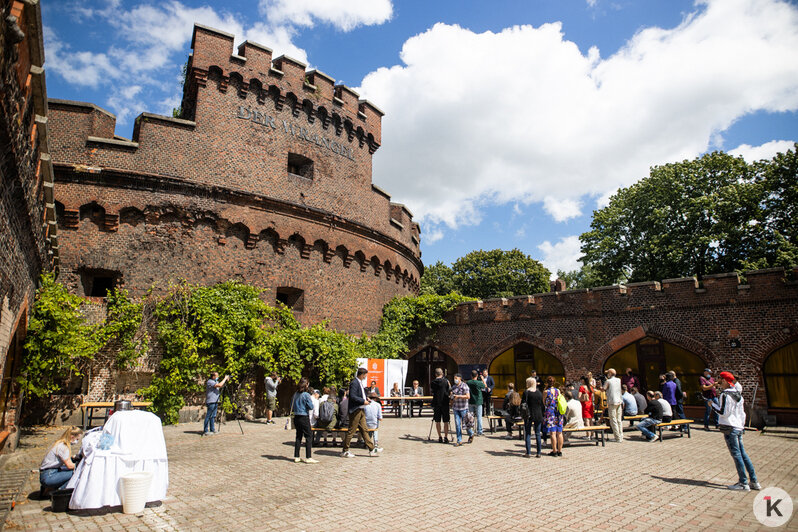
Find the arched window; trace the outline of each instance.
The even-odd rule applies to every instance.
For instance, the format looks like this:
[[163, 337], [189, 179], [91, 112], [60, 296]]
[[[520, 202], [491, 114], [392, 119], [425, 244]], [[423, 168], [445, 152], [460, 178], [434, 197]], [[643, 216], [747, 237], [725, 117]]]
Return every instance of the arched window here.
[[651, 337], [645, 337], [627, 346], [610, 356], [606, 361], [603, 370], [614, 368], [619, 376], [623, 376], [627, 368], [631, 368], [634, 374], [640, 376], [644, 389], [659, 390], [660, 386], [659, 376], [670, 370], [675, 371], [684, 392], [688, 393], [684, 404], [697, 405], [703, 404], [698, 398], [696, 392], [700, 391], [698, 381], [706, 365], [702, 359], [693, 353], [673, 344]]
[[798, 389], [798, 341], [789, 344], [773, 352], [765, 362], [763, 371], [768, 400], [768, 407], [773, 408], [798, 408], [798, 398], [794, 391]]
[[490, 364], [489, 373], [493, 376], [495, 384], [493, 396], [503, 396], [507, 391], [507, 384], [513, 381], [516, 390], [524, 390], [526, 379], [536, 370], [539, 380], [552, 375], [559, 383], [564, 383], [565, 377], [564, 367], [560, 361], [549, 353], [530, 344], [522, 342], [498, 355]]
[[435, 369], [439, 368], [443, 370], [444, 376], [451, 381], [455, 373], [457, 373], [457, 363], [451, 357], [434, 347], [431, 346], [424, 349], [412, 357], [408, 359], [408, 369], [405, 384], [406, 387], [411, 385], [414, 380], [418, 380], [426, 395], [431, 395], [430, 384], [435, 377], [434, 375]]

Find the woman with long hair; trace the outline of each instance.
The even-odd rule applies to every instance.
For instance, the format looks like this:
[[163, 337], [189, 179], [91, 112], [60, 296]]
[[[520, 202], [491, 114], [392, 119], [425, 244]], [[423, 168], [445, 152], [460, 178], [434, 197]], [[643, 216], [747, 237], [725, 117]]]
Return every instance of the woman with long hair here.
[[75, 465], [71, 458], [71, 445], [76, 443], [82, 435], [82, 429], [70, 425], [52, 445], [49, 449], [40, 465], [40, 482], [43, 494], [46, 489], [62, 489], [70, 479], [74, 473]]
[[[294, 425], [296, 433], [294, 451], [294, 462], [298, 463], [302, 461], [306, 463], [318, 463], [318, 461], [312, 458], [312, 437], [311, 426], [309, 416], [314, 407], [310, 394], [308, 393], [309, 383], [307, 377], [302, 377], [297, 385], [297, 389], [292, 399], [292, 405], [291, 409], [294, 417]], [[303, 435], [305, 439], [306, 458], [300, 461], [300, 451]]]
[[562, 432], [564, 416], [558, 412], [557, 403], [561, 392], [555, 385], [555, 379], [551, 376], [547, 378], [547, 385], [544, 402], [546, 409], [546, 420], [552, 451], [548, 454], [551, 456], [562, 456], [563, 436]]
[[[589, 427], [593, 425], [594, 410], [593, 403], [594, 388], [590, 383], [590, 378], [587, 376], [582, 376], [582, 384], [579, 389], [579, 400], [582, 406], [582, 415], [585, 427]], [[588, 439], [591, 438], [590, 433], [588, 433]]]
[[513, 383], [509, 383], [508, 386], [509, 390], [504, 402], [503, 408], [505, 420], [507, 427], [507, 438], [512, 438], [512, 428], [516, 422], [522, 419], [520, 406], [522, 402], [520, 394], [515, 391]]
[[536, 458], [540, 458], [541, 450], [541, 430], [544, 417], [544, 406], [542, 394], [537, 388], [537, 379], [533, 377], [526, 378], [526, 388], [521, 399], [527, 404], [529, 415], [524, 422], [526, 453], [524, 456], [527, 458], [531, 457], [531, 435], [533, 427], [536, 437]]

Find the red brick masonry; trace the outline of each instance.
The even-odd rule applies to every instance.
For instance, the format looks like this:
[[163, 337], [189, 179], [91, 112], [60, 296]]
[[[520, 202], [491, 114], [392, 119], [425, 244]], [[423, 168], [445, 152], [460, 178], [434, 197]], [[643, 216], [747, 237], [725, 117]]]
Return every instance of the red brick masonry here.
[[[748, 401], [755, 384], [759, 384], [755, 406], [763, 410], [768, 405], [762, 372], [764, 361], [773, 351], [798, 339], [798, 269], [787, 272], [779, 268], [747, 272], [745, 285], [735, 273], [706, 276], [701, 285], [693, 278], [677, 279], [543, 294], [462, 304], [448, 314], [446, 323], [439, 328], [434, 341], [418, 345], [409, 356], [430, 345], [453, 357], [458, 364], [488, 364], [498, 355], [522, 341], [549, 352], [562, 362], [568, 380], [577, 379], [587, 371], [600, 372], [605, 361], [616, 351], [645, 336], [652, 336], [679, 346], [699, 356], [709, 368], [730, 370], [741, 379]], [[738, 339], [741, 347], [732, 347], [731, 339]]]
[[[284, 56], [272, 59], [271, 49], [246, 41], [233, 53], [233, 35], [195, 25], [180, 119], [143, 113], [136, 120], [132, 141], [114, 135], [115, 116], [92, 104], [50, 99], [51, 148], [56, 170], [56, 201], [64, 230], [61, 241], [62, 278], [74, 292], [84, 295], [81, 276], [90, 271], [114, 272], [134, 295], [143, 294], [154, 282], [160, 290], [179, 276], [203, 285], [233, 278], [271, 289], [290, 287], [304, 290], [304, 311], [297, 314], [305, 324], [329, 319], [333, 327], [355, 333], [377, 330], [383, 305], [393, 296], [415, 293], [423, 267], [419, 257], [419, 227], [407, 209], [371, 183], [372, 156], [381, 143], [381, 110], [320, 71], [305, 71], [305, 64]], [[311, 178], [287, 172], [289, 153], [314, 161]]]

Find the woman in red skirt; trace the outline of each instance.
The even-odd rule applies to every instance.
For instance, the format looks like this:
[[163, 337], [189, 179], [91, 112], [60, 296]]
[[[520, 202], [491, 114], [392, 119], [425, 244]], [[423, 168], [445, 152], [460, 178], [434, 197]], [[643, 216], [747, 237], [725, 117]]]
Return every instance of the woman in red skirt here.
[[582, 384], [579, 389], [579, 399], [582, 406], [582, 414], [585, 426], [588, 427], [593, 425], [594, 410], [593, 405], [593, 395], [594, 391], [588, 376], [584, 376], [582, 379]]

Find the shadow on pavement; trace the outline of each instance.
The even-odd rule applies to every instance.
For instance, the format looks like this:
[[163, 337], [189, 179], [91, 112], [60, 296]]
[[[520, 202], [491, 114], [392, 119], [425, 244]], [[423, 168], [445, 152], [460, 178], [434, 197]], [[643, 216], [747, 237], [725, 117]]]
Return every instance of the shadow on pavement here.
[[501, 457], [508, 456], [519, 457], [523, 458], [523, 452], [516, 450], [512, 450], [506, 449], [502, 451], [488, 450], [483, 451], [493, 456]]
[[719, 484], [712, 482], [701, 480], [682, 478], [676, 478], [662, 477], [654, 475], [650, 475], [651, 478], [670, 483], [684, 485], [704, 487], [715, 489], [727, 489], [726, 485]]
[[261, 455], [261, 457], [269, 460], [284, 461], [292, 461], [292, 458], [288, 457], [289, 456], [277, 455], [269, 455], [263, 454], [265, 455]]

